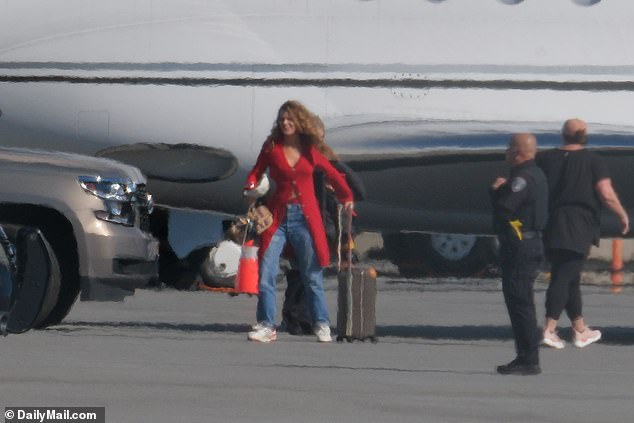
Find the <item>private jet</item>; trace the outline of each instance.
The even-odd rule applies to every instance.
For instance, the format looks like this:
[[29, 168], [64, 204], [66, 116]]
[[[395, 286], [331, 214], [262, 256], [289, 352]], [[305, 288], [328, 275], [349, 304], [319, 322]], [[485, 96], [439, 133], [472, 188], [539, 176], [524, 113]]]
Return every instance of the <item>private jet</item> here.
[[[559, 145], [559, 128], [566, 118], [579, 117], [589, 122], [591, 146], [609, 160], [614, 183], [627, 209], [634, 210], [634, 191], [629, 183], [634, 177], [634, 121], [630, 109], [634, 103], [634, 2], [599, 0], [266, 0], [92, 0], [23, 0], [0, 2], [0, 146], [64, 151], [111, 158], [139, 167], [148, 178], [148, 189], [154, 196], [161, 231], [179, 260], [212, 245], [222, 237], [222, 219], [246, 212], [241, 187], [275, 119], [278, 107], [288, 98], [301, 101], [326, 122], [328, 143], [364, 181], [368, 199], [357, 204], [357, 230], [382, 232], [387, 252], [404, 273], [426, 269], [471, 274], [493, 260], [494, 248], [487, 189], [494, 177], [508, 173], [502, 154], [512, 132], [535, 132], [542, 149]], [[616, 233], [617, 223], [605, 215], [604, 236]]]

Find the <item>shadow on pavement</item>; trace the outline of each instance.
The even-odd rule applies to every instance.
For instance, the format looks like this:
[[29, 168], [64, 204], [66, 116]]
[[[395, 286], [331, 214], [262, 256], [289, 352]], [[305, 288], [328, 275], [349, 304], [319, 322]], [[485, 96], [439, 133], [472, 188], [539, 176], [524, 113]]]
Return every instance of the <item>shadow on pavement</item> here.
[[[376, 333], [379, 338], [386, 337], [411, 339], [416, 338], [430, 340], [454, 340], [458, 341], [481, 340], [512, 340], [511, 326], [481, 325], [448, 326], [432, 325], [378, 325]], [[72, 333], [86, 328], [131, 329], [151, 329], [159, 331], [198, 332], [235, 333], [246, 333], [251, 330], [250, 324], [222, 323], [197, 324], [185, 323], [153, 322], [122, 322], [110, 321], [102, 322], [71, 321], [46, 329], [50, 331], [68, 332]], [[606, 327], [595, 327], [602, 331], [602, 339], [599, 343], [611, 345], [634, 345], [634, 327], [610, 326]], [[566, 341], [571, 341], [570, 328], [562, 328], [559, 335]]]
[[[476, 325], [454, 326], [422, 325], [396, 325], [392, 326], [377, 326], [377, 337], [417, 338], [431, 340], [455, 340], [459, 341], [480, 340], [508, 340], [512, 339], [512, 332], [510, 326]], [[602, 333], [602, 338], [600, 343], [611, 345], [634, 345], [634, 327], [609, 326], [607, 327], [592, 327], [595, 329], [600, 329]], [[559, 331], [560, 337], [570, 343], [572, 339], [571, 328], [563, 328]]]

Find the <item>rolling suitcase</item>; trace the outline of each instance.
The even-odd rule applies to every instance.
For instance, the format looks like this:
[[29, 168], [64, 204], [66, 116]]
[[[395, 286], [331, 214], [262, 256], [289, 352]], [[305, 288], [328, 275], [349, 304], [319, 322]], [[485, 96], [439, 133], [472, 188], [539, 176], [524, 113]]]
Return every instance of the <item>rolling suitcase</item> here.
[[376, 330], [376, 317], [375, 313], [376, 299], [376, 272], [370, 269], [364, 270], [352, 266], [351, 214], [347, 213], [348, 238], [347, 261], [346, 265], [340, 268], [338, 276], [337, 330], [337, 341], [370, 340], [377, 343]]

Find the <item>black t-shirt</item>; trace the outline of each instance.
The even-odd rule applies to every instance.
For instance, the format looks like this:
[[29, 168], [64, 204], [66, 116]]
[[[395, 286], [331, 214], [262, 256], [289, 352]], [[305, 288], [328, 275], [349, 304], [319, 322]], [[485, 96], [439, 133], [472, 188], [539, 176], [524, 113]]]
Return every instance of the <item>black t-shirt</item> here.
[[598, 245], [600, 235], [599, 231], [600, 219], [601, 201], [596, 190], [596, 184], [601, 180], [609, 177], [609, 170], [605, 162], [600, 156], [585, 149], [570, 151], [556, 149], [538, 153], [537, 162], [547, 176], [549, 188], [549, 219], [545, 235], [545, 244], [547, 248], [556, 248], [574, 251], [588, 255], [591, 244]]

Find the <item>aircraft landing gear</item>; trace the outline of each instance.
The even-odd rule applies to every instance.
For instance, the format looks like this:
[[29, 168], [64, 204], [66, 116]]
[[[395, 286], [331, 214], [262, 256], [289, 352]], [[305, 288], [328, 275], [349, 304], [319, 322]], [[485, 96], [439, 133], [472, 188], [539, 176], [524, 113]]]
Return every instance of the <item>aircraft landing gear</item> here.
[[442, 275], [453, 276], [472, 276], [485, 271], [496, 261], [497, 245], [495, 238], [489, 237], [482, 237], [475, 235], [449, 234], [434, 234], [401, 232], [383, 235], [384, 244], [388, 257], [398, 268], [402, 276], [413, 277]]

